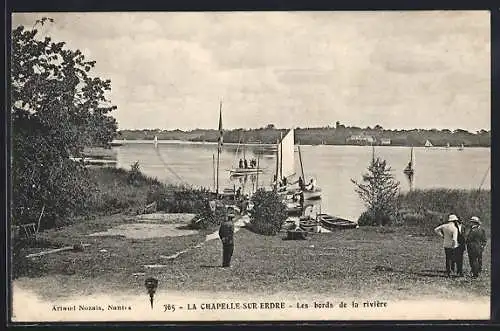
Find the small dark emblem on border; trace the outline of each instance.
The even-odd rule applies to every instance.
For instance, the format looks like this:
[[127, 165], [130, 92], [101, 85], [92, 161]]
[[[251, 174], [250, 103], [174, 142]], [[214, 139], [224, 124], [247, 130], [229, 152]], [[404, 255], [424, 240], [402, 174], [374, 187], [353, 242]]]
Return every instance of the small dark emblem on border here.
[[151, 308], [153, 308], [154, 296], [158, 286], [158, 280], [154, 278], [147, 278], [145, 281], [145, 286], [148, 292], [150, 299]]

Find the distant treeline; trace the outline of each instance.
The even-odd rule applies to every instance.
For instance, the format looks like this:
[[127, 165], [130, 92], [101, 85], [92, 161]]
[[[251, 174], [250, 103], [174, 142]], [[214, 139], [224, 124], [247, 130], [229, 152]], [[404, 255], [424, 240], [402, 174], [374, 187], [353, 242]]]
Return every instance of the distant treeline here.
[[[384, 129], [378, 125], [373, 128], [348, 127], [337, 123], [336, 127], [300, 128], [295, 128], [295, 142], [306, 145], [315, 145], [322, 144], [335, 145], [358, 144], [368, 145], [372, 144], [379, 145], [408, 146], [423, 146], [428, 139], [433, 146], [459, 146], [463, 144], [466, 147], [490, 147], [491, 141], [491, 131], [481, 130], [474, 133], [461, 129], [451, 130], [445, 129], [441, 130], [433, 129], [391, 130]], [[197, 129], [188, 131], [176, 130], [143, 129], [141, 130], [119, 130], [116, 139], [122, 140], [153, 140], [156, 135], [158, 140], [178, 140], [198, 142], [217, 142], [219, 132], [214, 129]], [[279, 129], [270, 124], [264, 128], [252, 129], [233, 129], [224, 131], [224, 142], [233, 143], [257, 143], [274, 144], [288, 129]]]

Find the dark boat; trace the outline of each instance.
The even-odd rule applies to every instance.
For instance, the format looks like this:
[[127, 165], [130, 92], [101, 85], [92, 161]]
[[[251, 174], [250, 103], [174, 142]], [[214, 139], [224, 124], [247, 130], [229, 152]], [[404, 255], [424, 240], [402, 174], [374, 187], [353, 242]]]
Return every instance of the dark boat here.
[[305, 231], [310, 232], [319, 232], [319, 228], [320, 224], [317, 220], [310, 219], [306, 218], [308, 219], [303, 219], [299, 221], [299, 227]]
[[318, 214], [317, 217], [320, 222], [321, 226], [329, 230], [344, 229], [350, 229], [357, 228], [359, 227], [357, 223], [352, 221], [333, 216], [326, 214]]

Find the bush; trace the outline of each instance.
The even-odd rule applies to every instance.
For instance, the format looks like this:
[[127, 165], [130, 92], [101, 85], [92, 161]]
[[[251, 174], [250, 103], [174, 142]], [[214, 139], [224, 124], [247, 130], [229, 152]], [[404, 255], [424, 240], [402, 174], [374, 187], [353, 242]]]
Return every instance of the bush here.
[[396, 223], [396, 218], [393, 216], [382, 213], [377, 214], [372, 211], [369, 210], [362, 213], [358, 220], [358, 225], [363, 226], [371, 226], [380, 225], [384, 226], [388, 225], [392, 225]]
[[368, 173], [364, 174], [362, 184], [352, 179], [352, 183], [356, 186], [355, 190], [366, 205], [368, 210], [362, 214], [358, 221], [359, 225], [392, 225], [396, 219], [397, 209], [397, 198], [399, 191], [399, 182], [397, 182], [391, 172], [391, 168], [388, 166], [386, 161], [378, 158], [373, 158], [368, 168]]
[[265, 235], [275, 235], [279, 232], [287, 218], [286, 208], [281, 199], [275, 191], [266, 191], [263, 189], [259, 189], [252, 198], [252, 201], [254, 205], [251, 216], [251, 228], [257, 233]]
[[202, 188], [195, 188], [187, 186], [180, 186], [156, 184], [152, 185], [147, 195], [147, 204], [155, 202], [157, 203], [157, 210], [169, 213], [201, 213], [206, 210], [209, 198], [209, 190]]
[[441, 223], [445, 221], [449, 214], [455, 214], [461, 219], [467, 221], [472, 216], [477, 216], [481, 218], [482, 223], [488, 227], [491, 223], [491, 191], [487, 190], [480, 191], [476, 190], [440, 189], [428, 189], [424, 190], [413, 190], [398, 196], [398, 204], [401, 209], [405, 209], [409, 211], [400, 217], [403, 224], [410, 225], [423, 226], [427, 229], [431, 229]]
[[132, 185], [137, 186], [139, 185], [139, 180], [142, 176], [141, 172], [140, 171], [140, 166], [138, 161], [137, 161], [131, 165], [131, 169], [128, 174], [128, 183]]

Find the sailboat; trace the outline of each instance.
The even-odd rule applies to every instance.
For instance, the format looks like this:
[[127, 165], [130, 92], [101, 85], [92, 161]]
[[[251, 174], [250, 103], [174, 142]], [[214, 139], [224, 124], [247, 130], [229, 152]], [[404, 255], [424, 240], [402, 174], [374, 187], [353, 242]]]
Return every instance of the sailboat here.
[[[231, 178], [232, 177], [237, 177], [249, 175], [255, 175], [259, 173], [263, 173], [264, 168], [257, 167], [256, 161], [255, 159], [255, 164], [248, 164], [248, 161], [245, 165], [242, 160], [246, 161], [246, 149], [244, 145], [243, 146], [243, 158], [238, 166], [235, 166], [231, 169], [229, 169]], [[236, 156], [238, 155], [238, 151], [240, 145], [238, 145], [238, 149], [237, 148]]]
[[460, 147], [457, 149], [460, 151], [464, 150], [464, 144], [462, 143]]
[[[294, 143], [294, 129], [290, 129], [284, 137], [277, 143], [276, 170], [275, 177], [278, 183], [283, 182], [284, 178], [288, 182], [290, 178], [296, 174], [295, 167], [295, 158], [294, 154], [295, 150]], [[321, 190], [318, 186], [308, 189], [307, 184], [304, 190], [293, 188], [294, 189], [289, 189], [285, 186], [279, 189], [278, 193], [292, 194], [303, 193], [304, 197], [304, 200], [317, 199], [321, 198]], [[305, 180], [300, 149], [300, 145], [298, 149], [302, 173], [302, 179]]]
[[433, 147], [432, 143], [428, 140], [427, 139], [424, 146], [427, 148]]
[[414, 171], [413, 156], [413, 147], [411, 148], [410, 161], [406, 167], [403, 172], [408, 176], [413, 176], [415, 169]]
[[157, 147], [158, 143], [158, 139], [157, 136], [155, 136], [153, 141], [154, 145], [154, 147]]
[[450, 147], [450, 143], [448, 143], [447, 142], [446, 149], [449, 149]]
[[295, 168], [294, 145], [294, 129], [290, 129], [280, 140], [277, 145], [276, 156], [276, 170], [275, 175], [278, 182], [283, 181], [285, 178], [288, 182], [288, 179], [295, 175]]

